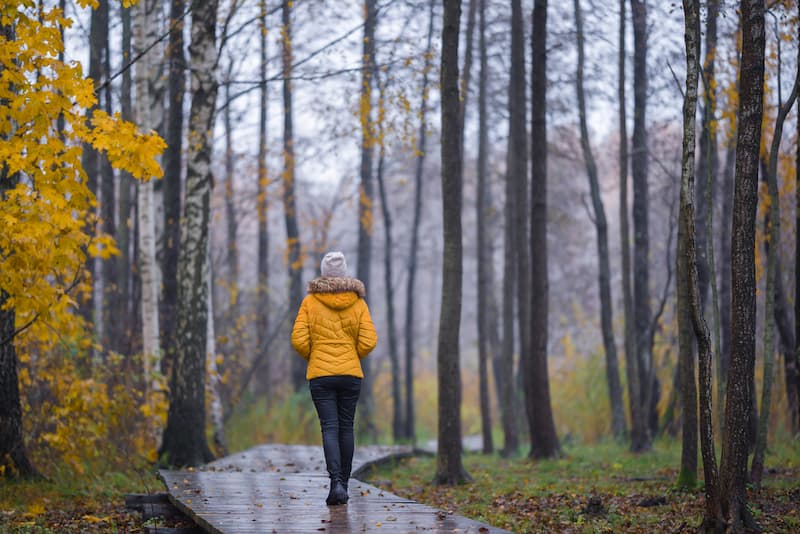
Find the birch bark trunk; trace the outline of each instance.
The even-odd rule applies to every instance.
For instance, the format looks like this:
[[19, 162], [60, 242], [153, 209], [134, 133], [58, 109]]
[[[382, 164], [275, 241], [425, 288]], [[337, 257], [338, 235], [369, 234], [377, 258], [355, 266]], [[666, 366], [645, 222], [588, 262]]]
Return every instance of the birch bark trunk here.
[[683, 149], [680, 200], [680, 218], [685, 230], [686, 242], [682, 250], [685, 257], [688, 305], [691, 309], [691, 319], [698, 345], [699, 363], [701, 441], [705, 480], [706, 510], [706, 521], [717, 517], [719, 508], [718, 493], [718, 477], [713, 435], [712, 384], [712, 349], [710, 335], [703, 313], [699, 282], [695, 219], [695, 174], [695, 150], [696, 136], [695, 132], [700, 46], [699, 0], [684, 0], [686, 63], [687, 68], [685, 97], [683, 108]]
[[178, 262], [178, 281], [177, 344], [174, 364], [170, 379], [170, 402], [167, 423], [160, 455], [172, 466], [195, 466], [208, 461], [214, 457], [208, 446], [205, 431], [206, 414], [205, 407], [208, 311], [208, 227], [210, 212], [210, 197], [213, 180], [211, 165], [215, 108], [218, 85], [216, 75], [218, 61], [215, 41], [217, 10], [217, 0], [209, 0], [197, 4], [192, 12], [190, 53], [192, 100], [189, 121], [189, 151], [187, 157], [187, 173]]
[[[137, 200], [139, 263], [141, 290], [142, 347], [144, 361], [144, 375], [148, 390], [148, 397], [156, 386], [153, 380], [153, 372], [157, 369], [160, 356], [159, 313], [158, 303], [159, 287], [159, 278], [156, 251], [154, 184], [151, 180], [137, 182]], [[143, 50], [151, 43], [155, 26], [153, 19], [154, 0], [143, 0], [134, 7], [133, 28], [133, 53], [139, 60], [135, 66], [135, 116], [139, 129], [146, 132], [151, 130], [150, 110], [153, 106], [149, 88], [150, 59], [148, 54], [141, 55]]]

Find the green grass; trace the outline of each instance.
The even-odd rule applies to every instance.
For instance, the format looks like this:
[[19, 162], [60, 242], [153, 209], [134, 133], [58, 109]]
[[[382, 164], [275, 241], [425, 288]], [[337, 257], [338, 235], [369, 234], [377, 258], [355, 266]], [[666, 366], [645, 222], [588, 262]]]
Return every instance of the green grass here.
[[132, 467], [126, 471], [105, 470], [97, 466], [78, 477], [67, 471], [52, 473], [48, 479], [20, 480], [0, 479], [0, 534], [16, 533], [107, 532], [143, 532], [139, 514], [127, 511], [124, 506], [124, 495], [128, 493], [164, 492], [163, 484], [157, 479], [153, 469]]
[[[591, 446], [575, 445], [565, 446], [563, 457], [554, 460], [532, 461], [526, 458], [505, 459], [495, 455], [468, 454], [464, 456], [464, 464], [474, 481], [457, 487], [436, 487], [431, 484], [435, 468], [435, 457], [416, 457], [374, 470], [368, 476], [369, 481], [399, 495], [449, 510], [516, 532], [546, 532], [571, 530], [578, 532], [641, 532], [689, 530], [701, 525], [704, 497], [701, 486], [689, 491], [677, 490], [678, 469], [680, 461], [680, 442], [674, 441], [657, 441], [652, 451], [645, 454], [633, 454], [627, 451], [627, 446], [610, 441]], [[800, 521], [796, 504], [800, 498], [800, 470], [796, 445], [775, 446], [767, 459], [767, 467], [780, 467], [777, 472], [766, 476], [764, 490], [759, 494], [751, 494], [752, 507], [763, 527], [770, 532], [792, 532]], [[594, 515], [586, 509], [591, 496], [599, 497], [603, 506], [603, 513]], [[649, 507], [638, 506], [644, 498], [663, 498], [663, 504]], [[697, 476], [702, 477], [702, 463]]]

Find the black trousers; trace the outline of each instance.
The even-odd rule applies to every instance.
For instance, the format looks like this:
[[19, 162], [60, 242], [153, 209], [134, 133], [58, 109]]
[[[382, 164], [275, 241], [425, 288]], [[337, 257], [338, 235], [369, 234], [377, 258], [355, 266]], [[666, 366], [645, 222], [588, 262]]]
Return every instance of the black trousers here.
[[331, 479], [338, 478], [346, 485], [351, 473], [354, 448], [354, 419], [356, 407], [360, 393], [362, 379], [351, 376], [341, 375], [315, 378], [309, 381], [310, 392], [319, 417], [322, 435], [323, 447], [327, 468]]

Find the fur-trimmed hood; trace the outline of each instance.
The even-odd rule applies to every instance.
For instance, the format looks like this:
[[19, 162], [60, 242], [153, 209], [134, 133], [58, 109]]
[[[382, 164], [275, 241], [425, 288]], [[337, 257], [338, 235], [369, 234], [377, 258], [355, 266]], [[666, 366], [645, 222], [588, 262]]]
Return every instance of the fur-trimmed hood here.
[[347, 277], [320, 277], [313, 280], [308, 283], [308, 292], [327, 306], [334, 309], [344, 309], [349, 307], [353, 304], [360, 298], [365, 298], [366, 293], [364, 284], [358, 279]]
[[355, 292], [361, 298], [365, 298], [366, 292], [363, 282], [355, 278], [347, 277], [320, 277], [312, 280], [308, 283], [307, 290], [308, 293], [332, 293]]

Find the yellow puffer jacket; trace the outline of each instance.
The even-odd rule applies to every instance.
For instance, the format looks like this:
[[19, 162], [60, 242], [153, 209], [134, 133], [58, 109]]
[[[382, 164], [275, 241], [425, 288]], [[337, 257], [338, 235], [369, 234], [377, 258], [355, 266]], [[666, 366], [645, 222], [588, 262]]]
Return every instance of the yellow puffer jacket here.
[[322, 277], [311, 281], [308, 285], [308, 294], [302, 302], [295, 321], [291, 338], [292, 346], [308, 363], [306, 376], [307, 380], [323, 376], [347, 375], [364, 378], [360, 360], [369, 354], [377, 345], [377, 336], [368, 307], [364, 299], [365, 289], [362, 282], [353, 278]]

